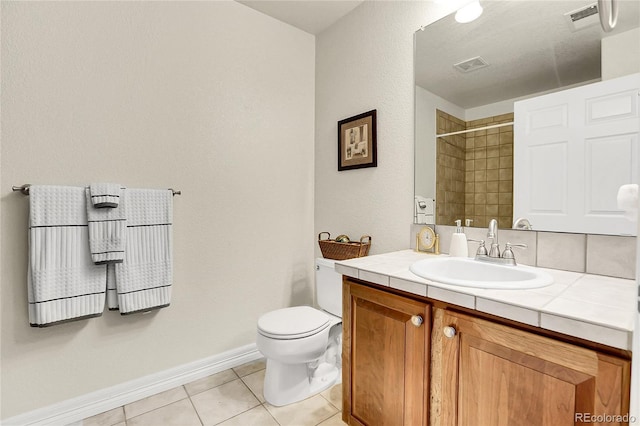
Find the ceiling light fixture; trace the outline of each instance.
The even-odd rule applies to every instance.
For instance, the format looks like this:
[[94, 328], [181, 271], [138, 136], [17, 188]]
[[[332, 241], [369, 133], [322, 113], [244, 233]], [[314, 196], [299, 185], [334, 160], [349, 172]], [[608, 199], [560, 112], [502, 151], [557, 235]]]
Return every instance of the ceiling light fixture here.
[[480, 4], [479, 0], [474, 0], [458, 10], [455, 15], [455, 20], [460, 23], [467, 23], [471, 22], [476, 19], [482, 14], [483, 10], [482, 6]]

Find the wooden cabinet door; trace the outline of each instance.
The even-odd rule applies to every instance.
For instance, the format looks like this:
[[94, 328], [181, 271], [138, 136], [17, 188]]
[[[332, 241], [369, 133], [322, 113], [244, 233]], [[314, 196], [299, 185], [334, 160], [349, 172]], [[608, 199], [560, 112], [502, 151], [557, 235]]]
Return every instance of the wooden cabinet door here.
[[413, 426], [426, 425], [428, 414], [430, 315], [430, 308], [427, 304], [354, 283], [345, 280], [343, 288], [343, 421], [353, 425], [382, 425], [387, 426], [404, 425]]
[[[629, 411], [629, 361], [541, 336], [465, 315], [443, 311], [436, 311], [433, 342], [434, 372], [439, 369], [438, 378], [434, 377], [432, 417], [438, 420], [432, 424], [447, 425], [495, 425], [516, 426], [593, 424], [594, 415], [624, 416]], [[616, 421], [624, 418], [607, 417], [601, 424], [626, 424]]]

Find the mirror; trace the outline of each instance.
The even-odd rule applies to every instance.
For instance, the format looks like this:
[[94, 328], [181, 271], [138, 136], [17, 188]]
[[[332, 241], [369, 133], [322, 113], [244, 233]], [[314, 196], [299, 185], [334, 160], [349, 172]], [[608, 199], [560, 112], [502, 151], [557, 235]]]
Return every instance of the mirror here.
[[[466, 24], [457, 23], [452, 14], [416, 32], [415, 37], [415, 173], [414, 192], [416, 199], [413, 222], [452, 225], [454, 219], [473, 219], [471, 226], [486, 227], [492, 217], [498, 218], [500, 228], [511, 228], [513, 224], [513, 133], [512, 126], [514, 101], [598, 81], [611, 62], [602, 52], [603, 39], [627, 33], [640, 40], [640, 2], [633, 0], [618, 0], [619, 12], [618, 24], [613, 31], [606, 33], [601, 29], [595, 1], [482, 1], [484, 12], [477, 20]], [[448, 136], [436, 138], [436, 134]], [[429, 203], [433, 198], [435, 207]]]

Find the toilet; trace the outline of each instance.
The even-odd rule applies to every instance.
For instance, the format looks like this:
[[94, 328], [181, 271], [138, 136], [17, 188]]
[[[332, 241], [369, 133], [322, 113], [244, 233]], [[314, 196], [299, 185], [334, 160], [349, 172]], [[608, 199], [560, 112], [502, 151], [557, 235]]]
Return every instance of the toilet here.
[[308, 306], [299, 306], [280, 309], [266, 313], [259, 318], [257, 329], [257, 348], [266, 358], [266, 369], [263, 394], [267, 402], [275, 406], [282, 406], [305, 399], [341, 382], [342, 322], [342, 282], [341, 275], [334, 271], [334, 260], [319, 258], [316, 261], [316, 296], [319, 309]]

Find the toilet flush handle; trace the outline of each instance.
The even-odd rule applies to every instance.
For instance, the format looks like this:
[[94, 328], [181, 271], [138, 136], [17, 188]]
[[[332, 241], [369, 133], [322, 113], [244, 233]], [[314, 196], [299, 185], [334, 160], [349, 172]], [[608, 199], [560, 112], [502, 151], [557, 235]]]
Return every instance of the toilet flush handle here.
[[414, 315], [411, 317], [411, 321], [414, 326], [419, 327], [423, 324], [424, 320], [423, 320], [422, 316], [418, 315]]

